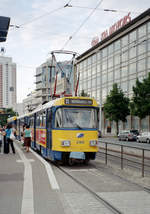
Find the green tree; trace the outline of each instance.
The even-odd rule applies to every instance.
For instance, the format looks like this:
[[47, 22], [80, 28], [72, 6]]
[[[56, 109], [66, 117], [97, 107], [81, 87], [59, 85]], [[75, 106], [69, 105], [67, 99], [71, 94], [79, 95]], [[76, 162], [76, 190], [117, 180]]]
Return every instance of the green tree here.
[[16, 116], [19, 115], [15, 112], [14, 112], [12, 108], [8, 108], [4, 109], [4, 112], [0, 114], [0, 125], [3, 126], [7, 124], [7, 121], [8, 117]]
[[80, 94], [80, 96], [87, 97], [91, 96], [83, 90], [82, 90]]
[[139, 79], [136, 80], [136, 84], [137, 85], [133, 86], [133, 94], [132, 101], [130, 105], [131, 109], [131, 114], [137, 116], [141, 119], [145, 118], [148, 115], [150, 115], [150, 73], [149, 73], [147, 78], [143, 79], [143, 81], [139, 81]]
[[126, 117], [130, 114], [129, 103], [129, 98], [126, 97], [123, 92], [119, 87], [118, 89], [118, 85], [116, 83], [113, 85], [113, 89], [111, 90], [109, 95], [107, 95], [106, 100], [106, 102], [104, 104], [104, 111], [105, 117], [111, 121], [115, 121], [116, 123], [116, 132], [118, 135], [119, 131], [119, 120], [124, 122], [126, 121]]

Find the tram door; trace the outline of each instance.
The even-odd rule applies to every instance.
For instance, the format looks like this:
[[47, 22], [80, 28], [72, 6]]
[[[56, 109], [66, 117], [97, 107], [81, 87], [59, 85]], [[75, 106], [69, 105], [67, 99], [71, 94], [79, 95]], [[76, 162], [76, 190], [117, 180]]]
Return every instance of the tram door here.
[[47, 109], [46, 116], [47, 114], [46, 119], [47, 122], [46, 123], [47, 137], [47, 149], [48, 147], [51, 151], [52, 145], [52, 109]]

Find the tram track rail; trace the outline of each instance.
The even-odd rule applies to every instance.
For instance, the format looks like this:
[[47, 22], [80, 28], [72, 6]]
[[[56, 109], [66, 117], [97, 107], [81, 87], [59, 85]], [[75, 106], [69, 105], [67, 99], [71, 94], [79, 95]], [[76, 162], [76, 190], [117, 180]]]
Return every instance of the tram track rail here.
[[[75, 177], [61, 166], [56, 163], [53, 162], [47, 159], [44, 159], [48, 162], [54, 166], [58, 169], [75, 182], [89, 193], [101, 204], [112, 213], [115, 214], [121, 214], [125, 213], [116, 207], [106, 199], [100, 196], [94, 191], [86, 184], [81, 182], [80, 180]], [[143, 187], [143, 186], [133, 182], [127, 179], [115, 174], [110, 171], [104, 171], [106, 170], [99, 167], [96, 167], [94, 163], [94, 168], [97, 170], [102, 172], [102, 171], [108, 175], [112, 175], [117, 177], [121, 179], [123, 181], [125, 181], [138, 187], [143, 191], [149, 193], [150, 195], [150, 189], [146, 187]]]
[[56, 167], [66, 175], [69, 177], [78, 184], [92, 195], [93, 195], [95, 199], [99, 201], [101, 203], [114, 214], [122, 214], [124, 213], [120, 211], [120, 210], [115, 207], [110, 203], [102, 197], [100, 196], [94, 191], [86, 185], [84, 184], [76, 178], [69, 173], [59, 165], [53, 163]]

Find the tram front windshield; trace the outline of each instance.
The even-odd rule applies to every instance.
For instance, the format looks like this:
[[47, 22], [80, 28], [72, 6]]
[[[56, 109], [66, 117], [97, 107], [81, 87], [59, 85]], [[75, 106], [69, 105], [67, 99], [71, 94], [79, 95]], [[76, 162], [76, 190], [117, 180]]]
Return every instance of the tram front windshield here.
[[97, 113], [96, 109], [92, 108], [61, 108], [57, 109], [55, 117], [55, 127], [58, 128], [78, 128], [80, 129], [85, 128], [94, 129], [92, 128], [97, 128]]

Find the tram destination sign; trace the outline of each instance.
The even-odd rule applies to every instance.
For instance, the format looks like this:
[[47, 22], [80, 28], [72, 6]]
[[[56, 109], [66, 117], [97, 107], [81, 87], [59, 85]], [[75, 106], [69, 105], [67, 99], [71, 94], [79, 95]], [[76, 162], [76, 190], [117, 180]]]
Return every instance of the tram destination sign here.
[[92, 105], [93, 104], [93, 100], [87, 99], [67, 99], [69, 98], [65, 99], [65, 104], [79, 105]]

